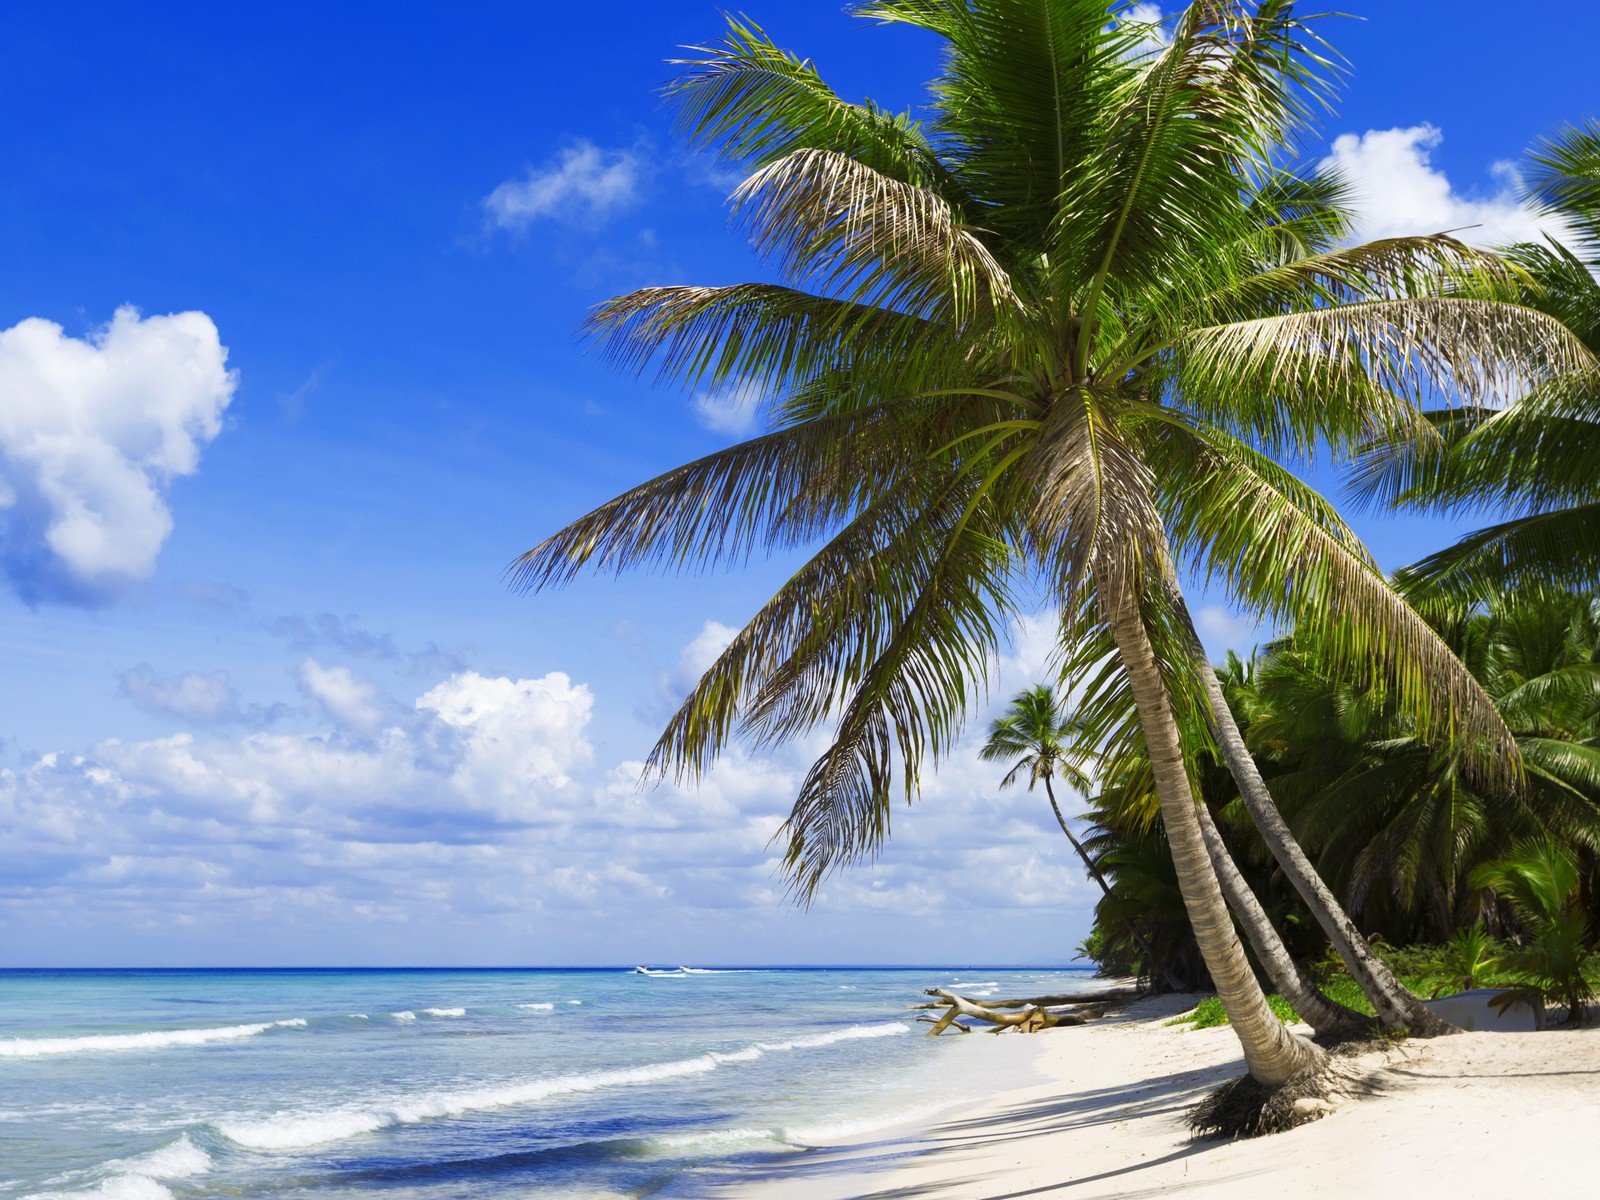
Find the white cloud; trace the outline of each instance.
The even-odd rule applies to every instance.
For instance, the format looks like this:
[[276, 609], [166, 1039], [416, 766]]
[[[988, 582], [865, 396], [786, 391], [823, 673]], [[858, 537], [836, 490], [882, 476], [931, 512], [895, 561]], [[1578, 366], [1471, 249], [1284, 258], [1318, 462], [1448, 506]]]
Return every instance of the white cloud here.
[[104, 600], [130, 581], [149, 575], [173, 524], [164, 496], [172, 478], [196, 471], [202, 448], [216, 437], [237, 382], [214, 323], [202, 312], [143, 318], [132, 307], [122, 307], [107, 326], [82, 339], [67, 337], [60, 325], [32, 317], [0, 333], [0, 564], [24, 599]]
[[488, 678], [471, 671], [459, 673], [417, 699], [416, 707], [459, 733], [462, 743], [461, 757], [452, 777], [458, 789], [478, 803], [490, 805], [504, 815], [532, 817], [539, 788], [566, 788], [572, 771], [592, 762], [592, 747], [583, 735], [592, 714], [593, 698], [587, 686], [575, 685], [565, 673], [553, 672], [539, 679]]
[[715, 392], [697, 393], [692, 400], [695, 418], [704, 427], [718, 433], [742, 437], [754, 428], [764, 403], [762, 390], [745, 382], [729, 385]]
[[1236, 613], [1220, 605], [1204, 605], [1195, 614], [1195, 626], [1212, 657], [1220, 659], [1230, 648], [1246, 658], [1252, 650], [1270, 635], [1257, 619]]
[[372, 732], [384, 719], [384, 708], [378, 702], [378, 690], [374, 684], [355, 675], [347, 666], [325, 667], [314, 658], [306, 657], [298, 668], [297, 679], [302, 690], [319, 704], [327, 714], [342, 726], [363, 732]]
[[714, 663], [735, 637], [738, 630], [714, 620], [707, 620], [695, 636], [681, 651], [674, 681], [682, 691], [688, 691]]
[[1410, 127], [1343, 134], [1336, 138], [1321, 167], [1337, 169], [1350, 183], [1357, 217], [1357, 240], [1452, 231], [1463, 241], [1486, 247], [1539, 238], [1542, 227], [1559, 236], [1560, 230], [1547, 221], [1542, 223], [1517, 197], [1518, 180], [1514, 164], [1500, 161], [1489, 168], [1495, 186], [1486, 196], [1464, 192], [1431, 163], [1430, 152], [1444, 139], [1440, 129], [1426, 123]]
[[[986, 720], [1010, 694], [1000, 690], [911, 810], [896, 805], [893, 837], [881, 861], [831, 880], [812, 912], [796, 912], [785, 897], [773, 842], [819, 740], [756, 755], [736, 746], [702, 777], [640, 788], [641, 763], [620, 751], [595, 769], [593, 693], [559, 672], [530, 680], [456, 672], [405, 705], [392, 703], [363, 679], [314, 661], [304, 672], [307, 690], [343, 714], [307, 731], [103, 741], [84, 753], [47, 754], [0, 777], [0, 928], [16, 955], [61, 962], [61, 945], [87, 957], [146, 953], [176, 961], [214, 961], [247, 944], [255, 961], [573, 961], [669, 958], [686, 961], [912, 959], [984, 953], [1004, 959], [1066, 958], [1081, 930], [1062, 927], [1068, 909], [1080, 918], [1093, 899], [1041, 796], [997, 789], [1000, 770], [975, 758]], [[1049, 620], [1025, 623], [1000, 669], [1006, 688], [1034, 681], [1049, 653]], [[684, 649], [677, 669], [698, 672], [733, 631], [708, 621]]]
[[501, 183], [481, 203], [494, 226], [519, 231], [537, 219], [550, 219], [569, 224], [594, 225], [638, 203], [648, 167], [639, 149], [604, 149], [587, 140], [579, 140], [543, 169], [529, 169], [524, 178]]
[[140, 664], [124, 672], [119, 679], [119, 692], [141, 709], [150, 713], [173, 715], [198, 724], [217, 724], [241, 719], [238, 697], [226, 670], [208, 674], [190, 672], [175, 676], [160, 676], [147, 664]]

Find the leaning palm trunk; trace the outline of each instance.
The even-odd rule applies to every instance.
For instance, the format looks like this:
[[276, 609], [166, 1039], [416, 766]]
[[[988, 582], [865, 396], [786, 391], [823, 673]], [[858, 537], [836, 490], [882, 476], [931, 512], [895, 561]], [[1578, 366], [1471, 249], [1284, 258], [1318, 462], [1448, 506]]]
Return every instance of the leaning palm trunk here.
[[1320, 1036], [1340, 1040], [1372, 1034], [1373, 1019], [1328, 998], [1295, 962], [1229, 853], [1205, 803], [1196, 804], [1197, 816], [1204, 841], [1220, 886], [1228, 904], [1274, 988]]
[[[1086, 869], [1108, 899], [1114, 894], [1099, 868], [1087, 851], [1071, 831], [1057, 803], [1049, 776], [1045, 776], [1044, 781], [1048, 800], [1060, 828], [1084, 864]], [[1152, 978], [1159, 978], [1164, 986], [1173, 991], [1183, 991], [1183, 985], [1157, 957], [1153, 949], [1131, 920], [1124, 918], [1123, 923], [1133, 941], [1141, 953], [1147, 970]]]
[[1372, 950], [1310, 862], [1285, 822], [1242, 738], [1214, 671], [1189, 621], [1187, 607], [1179, 607], [1196, 672], [1205, 685], [1209, 701], [1213, 735], [1234, 778], [1246, 808], [1267, 847], [1372, 1004], [1384, 1027], [1418, 1036], [1432, 1036], [1459, 1031], [1426, 1008], [1393, 975]]
[[1326, 1058], [1319, 1048], [1289, 1031], [1269, 1007], [1244, 954], [1206, 850], [1185, 766], [1176, 718], [1135, 598], [1125, 587], [1119, 595], [1103, 595], [1106, 617], [1133, 695], [1144, 736], [1178, 882], [1197, 943], [1230, 1022], [1240, 1042], [1249, 1074], [1263, 1085], [1277, 1086], [1320, 1066]]

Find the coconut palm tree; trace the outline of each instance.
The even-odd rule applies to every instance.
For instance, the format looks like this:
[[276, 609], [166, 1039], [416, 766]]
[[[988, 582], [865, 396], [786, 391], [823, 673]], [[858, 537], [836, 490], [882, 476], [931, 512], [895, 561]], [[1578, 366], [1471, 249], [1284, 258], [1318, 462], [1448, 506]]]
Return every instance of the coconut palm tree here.
[[[1087, 792], [1093, 782], [1077, 764], [1093, 754], [1082, 746], [1083, 725], [1062, 712], [1052, 688], [1037, 684], [1014, 697], [1005, 714], [991, 722], [989, 737], [979, 752], [984, 761], [1013, 763], [1001, 786], [1010, 786], [1026, 772], [1030, 791], [1041, 781], [1059, 826], [1108, 901], [1106, 914], [1118, 911], [1111, 888], [1097, 863], [1070, 829], [1053, 794], [1053, 777], [1059, 772], [1081, 791]], [[1294, 961], [1231, 856], [1203, 800], [1195, 807], [1205, 845], [1227, 903], [1276, 990], [1321, 1034], [1342, 1038], [1370, 1031], [1371, 1023], [1359, 1014], [1328, 999]], [[1119, 916], [1147, 971], [1171, 990], [1182, 990], [1182, 982], [1168, 969], [1125, 911]]]
[[651, 761], [666, 770], [701, 771], [736, 733], [769, 747], [832, 721], [832, 741], [804, 779], [786, 827], [788, 872], [803, 897], [840, 865], [874, 855], [888, 833], [893, 796], [915, 797], [920, 770], [949, 750], [1025, 596], [1050, 588], [1073, 631], [1104, 632], [1135, 705], [1181, 890], [1202, 953], [1255, 1079], [1274, 1086], [1319, 1065], [1321, 1054], [1272, 1017], [1235, 934], [1195, 814], [1182, 729], [1210, 706], [1178, 603], [1176, 560], [1201, 562], [1253, 610], [1316, 626], [1339, 665], [1363, 678], [1384, 676], [1421, 720], [1483, 741], [1485, 769], [1515, 771], [1515, 747], [1474, 681], [1388, 585], [1336, 512], [1265, 453], [1349, 448], [1414, 417], [1421, 398], [1444, 386], [1483, 401], [1536, 374], [1573, 368], [1582, 352], [1559, 325], [1509, 301], [1511, 277], [1499, 262], [1440, 235], [1334, 249], [1345, 229], [1331, 184], [1286, 174], [1276, 160], [1326, 91], [1327, 55], [1287, 0], [1193, 4], [1160, 29], [1130, 19], [1121, 5], [1085, 0], [878, 0], [857, 12], [933, 33], [944, 49], [928, 121], [840, 100], [809, 62], [783, 52], [750, 23], [733, 19], [721, 45], [699, 49], [671, 90], [688, 136], [752, 170], [733, 198], [737, 216], [782, 282], [643, 289], [600, 306], [590, 327], [618, 361], [701, 387], [738, 380], [769, 395], [769, 432], [661, 475], [577, 520], [518, 560], [516, 580], [529, 588], [564, 582], [586, 566], [692, 568], [740, 560], [756, 549], [818, 546], [705, 673], [664, 731]]
[[[1042, 781], [1053, 814], [1067, 840], [1105, 896], [1112, 894], [1101, 870], [1072, 831], [1056, 800], [1052, 783], [1058, 773], [1080, 791], [1086, 791], [1092, 782], [1076, 761], [1085, 757], [1085, 751], [1070, 744], [1074, 734], [1074, 721], [1062, 711], [1052, 688], [1037, 684], [1014, 696], [1005, 714], [991, 722], [988, 738], [978, 753], [983, 761], [1013, 763], [1001, 782], [1001, 788], [1010, 787], [1026, 772], [1029, 792]], [[1131, 921], [1127, 921], [1126, 930], [1142, 956], [1144, 971], [1171, 990], [1182, 990], [1181, 982], [1171, 975]]]
[[[1431, 445], [1374, 443], [1361, 470], [1361, 490], [1371, 501], [1454, 514], [1500, 510], [1505, 519], [1468, 535], [1403, 572], [1400, 585], [1417, 599], [1489, 599], [1529, 582], [1591, 588], [1600, 578], [1600, 371], [1587, 368], [1548, 382], [1504, 409], [1458, 408], [1429, 413], [1441, 437]], [[1593, 354], [1600, 349], [1600, 120], [1566, 129], [1530, 152], [1525, 195], [1566, 239], [1515, 245], [1506, 252], [1527, 274], [1524, 302], [1563, 321]]]

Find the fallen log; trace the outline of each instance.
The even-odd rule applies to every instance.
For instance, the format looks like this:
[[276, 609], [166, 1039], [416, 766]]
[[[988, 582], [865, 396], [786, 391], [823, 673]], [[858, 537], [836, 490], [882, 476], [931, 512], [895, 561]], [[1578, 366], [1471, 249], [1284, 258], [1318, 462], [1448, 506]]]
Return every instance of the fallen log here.
[[[1137, 987], [1124, 987], [1091, 992], [1060, 994], [1026, 998], [1013, 998], [1001, 1000], [966, 999], [968, 1003], [984, 1008], [1001, 1009], [1032, 1007], [1054, 1007], [1093, 1003], [1130, 1001], [1144, 996], [1144, 991]], [[948, 994], [939, 988], [925, 988], [924, 995], [941, 996]], [[929, 1005], [919, 1005], [916, 1007], [942, 1007], [944, 1002], [939, 1001]]]
[[932, 1025], [926, 1036], [937, 1036], [953, 1025], [964, 1032], [971, 1032], [973, 1027], [955, 1020], [960, 1016], [992, 1026], [987, 1032], [998, 1033], [1010, 1031], [1031, 1033], [1047, 1028], [1082, 1025], [1102, 1015], [1108, 1005], [1140, 995], [1137, 989], [1118, 989], [1110, 991], [1003, 1001], [981, 1001], [939, 988], [926, 988], [923, 993], [937, 999], [912, 1005], [912, 1009], [945, 1010], [940, 1017], [917, 1017], [917, 1021]]
[[924, 991], [939, 998], [940, 1006], [948, 1009], [940, 1019], [919, 1018], [934, 1025], [927, 1036], [937, 1036], [954, 1023], [958, 1015], [994, 1026], [989, 1032], [998, 1033], [1010, 1030], [1031, 1033], [1045, 1028], [1085, 1024], [1087, 1019], [1060, 1007], [1056, 1010], [1041, 1006], [1030, 1006], [1012, 1011], [1004, 1011], [974, 1002], [958, 994], [935, 988]]

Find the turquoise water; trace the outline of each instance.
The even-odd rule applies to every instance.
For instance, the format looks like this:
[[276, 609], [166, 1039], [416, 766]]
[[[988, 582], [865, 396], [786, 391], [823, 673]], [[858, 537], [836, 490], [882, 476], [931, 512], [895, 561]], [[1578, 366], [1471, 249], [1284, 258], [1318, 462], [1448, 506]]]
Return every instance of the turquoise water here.
[[958, 984], [967, 992], [1033, 994], [1084, 985], [1086, 973], [1067, 971], [801, 969], [662, 970], [649, 975], [627, 970], [251, 971], [0, 971], [0, 1198], [96, 1196], [108, 1200], [169, 1200], [174, 1197], [375, 1198], [410, 1200], [693, 1195], [712, 1180], [770, 1165], [797, 1147], [902, 1123], [962, 1097], [943, 1088], [955, 1058], [972, 1055], [975, 1038], [924, 1039], [906, 1008], [924, 986]]

